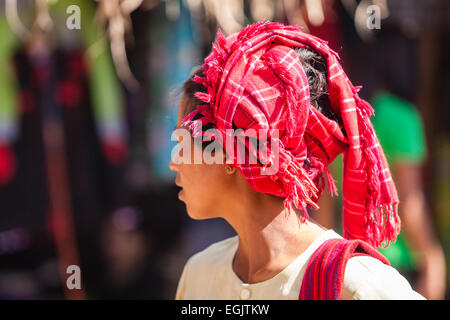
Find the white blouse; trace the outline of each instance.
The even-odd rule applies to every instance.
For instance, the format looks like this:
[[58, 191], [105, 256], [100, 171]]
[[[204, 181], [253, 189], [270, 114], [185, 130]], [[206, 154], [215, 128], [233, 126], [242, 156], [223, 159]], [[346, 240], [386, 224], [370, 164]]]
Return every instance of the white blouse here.
[[[238, 247], [238, 235], [213, 244], [204, 250], [194, 255], [187, 261], [178, 284], [176, 295], [176, 300], [232, 300], [236, 299], [277, 300], [285, 299], [292, 300], [298, 299], [302, 281], [308, 261], [313, 252], [325, 241], [329, 239], [342, 237], [332, 230], [327, 230], [320, 235], [310, 246], [282, 271], [272, 278], [261, 282], [249, 284], [242, 282], [232, 269], [232, 262]], [[357, 256], [350, 259], [347, 264], [344, 277], [343, 299], [385, 299], [408, 300], [423, 299], [425, 298], [413, 290], [407, 280], [393, 268], [386, 265], [377, 259], [367, 256]]]

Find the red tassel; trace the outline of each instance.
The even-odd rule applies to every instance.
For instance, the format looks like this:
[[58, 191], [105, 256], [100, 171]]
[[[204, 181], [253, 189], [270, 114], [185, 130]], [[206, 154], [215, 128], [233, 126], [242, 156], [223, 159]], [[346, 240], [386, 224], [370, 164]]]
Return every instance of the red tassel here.
[[193, 79], [192, 80], [192, 81], [202, 85], [207, 86], [207, 79], [203, 77], [197, 76], [199, 75], [195, 75]]
[[202, 92], [197, 92], [193, 95], [197, 98], [201, 100], [206, 103], [209, 103], [211, 99], [211, 96], [209, 94]]
[[335, 182], [330, 172], [326, 166], [324, 166], [324, 169], [327, 179], [329, 191], [332, 196], [338, 196], [337, 188], [335, 184]]
[[401, 227], [401, 223], [400, 219], [398, 215], [398, 203], [394, 203], [393, 205], [388, 204], [382, 206], [382, 210], [386, 210], [386, 220], [384, 229], [383, 236], [386, 242], [384, 248], [388, 247], [391, 243], [395, 242], [396, 238], [400, 231]]
[[217, 34], [217, 42], [220, 47], [224, 49], [226, 48], [226, 39], [223, 34], [220, 28], [219, 27]]
[[318, 205], [311, 199], [317, 197], [318, 190], [313, 181], [308, 176], [305, 170], [294, 161], [290, 161], [280, 178], [285, 182], [284, 184], [288, 195], [284, 201], [285, 210], [289, 215], [292, 210], [292, 205], [294, 205], [297, 209], [302, 210], [301, 222], [305, 222], [308, 218], [307, 205], [311, 205], [313, 208], [318, 209]]

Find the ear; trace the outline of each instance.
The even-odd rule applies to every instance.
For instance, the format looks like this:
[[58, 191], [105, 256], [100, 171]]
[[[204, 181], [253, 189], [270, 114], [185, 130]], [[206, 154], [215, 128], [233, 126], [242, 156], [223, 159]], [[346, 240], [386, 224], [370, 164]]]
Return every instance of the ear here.
[[236, 167], [233, 167], [229, 165], [225, 165], [226, 170], [227, 174], [230, 174], [231, 175], [235, 173], [236, 171]]

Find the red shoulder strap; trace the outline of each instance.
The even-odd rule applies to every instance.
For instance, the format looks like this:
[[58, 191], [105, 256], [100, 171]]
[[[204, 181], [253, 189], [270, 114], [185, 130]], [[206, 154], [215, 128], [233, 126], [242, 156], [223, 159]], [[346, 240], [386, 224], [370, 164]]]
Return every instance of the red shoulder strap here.
[[303, 279], [299, 297], [300, 300], [339, 300], [342, 294], [344, 278], [345, 268], [348, 261], [351, 257], [359, 255], [368, 255], [381, 260], [384, 264], [391, 265], [385, 257], [369, 244], [360, 240], [348, 240], [339, 238], [337, 239], [331, 239], [326, 241], [314, 252], [309, 260]]

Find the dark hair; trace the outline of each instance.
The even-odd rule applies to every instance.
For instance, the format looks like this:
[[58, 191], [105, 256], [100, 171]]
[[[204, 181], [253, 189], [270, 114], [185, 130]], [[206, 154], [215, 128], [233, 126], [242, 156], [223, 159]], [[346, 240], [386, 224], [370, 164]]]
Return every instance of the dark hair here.
[[194, 76], [204, 77], [204, 74], [202, 66], [196, 66], [193, 70], [189, 79], [184, 82], [182, 88], [182, 94], [187, 97], [186, 103], [184, 111], [185, 115], [186, 115], [195, 109], [198, 104], [204, 103], [193, 95], [197, 92], [207, 92], [207, 89], [203, 85], [193, 81]]
[[[317, 109], [327, 117], [338, 122], [342, 126], [342, 119], [331, 109], [328, 95], [327, 70], [327, 66], [324, 58], [316, 52], [306, 48], [296, 48], [295, 50], [299, 59], [302, 62], [304, 70], [308, 79], [310, 90], [310, 95], [311, 105]], [[194, 76], [204, 77], [203, 68], [200, 66], [194, 69], [190, 78], [182, 85], [182, 93], [187, 97], [185, 109], [185, 115], [194, 110], [197, 105], [203, 102], [194, 96], [195, 92], [206, 92], [206, 88], [204, 86], [193, 81]]]

